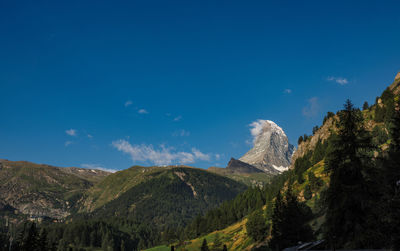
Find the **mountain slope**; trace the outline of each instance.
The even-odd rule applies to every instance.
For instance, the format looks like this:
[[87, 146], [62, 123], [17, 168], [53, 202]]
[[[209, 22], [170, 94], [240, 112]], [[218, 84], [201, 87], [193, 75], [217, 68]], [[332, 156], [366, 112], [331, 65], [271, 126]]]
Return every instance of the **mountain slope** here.
[[85, 192], [85, 196], [83, 198], [80, 202], [80, 212], [90, 212], [102, 206], [108, 202], [119, 197], [122, 194], [131, 188], [153, 177], [153, 173], [169, 169], [169, 167], [148, 167], [134, 166], [129, 168], [112, 174], [107, 177], [94, 186], [89, 189]]
[[100, 218], [114, 216], [136, 219], [149, 224], [154, 224], [159, 227], [184, 226], [197, 215], [202, 214], [208, 210], [217, 206], [225, 200], [231, 199], [241, 192], [245, 190], [246, 186], [230, 179], [199, 169], [182, 167], [175, 167], [177, 168], [157, 169], [153, 170], [150, 175], [137, 185], [133, 186], [116, 198], [96, 209], [88, 215], [95, 218]]
[[31, 214], [56, 218], [63, 218], [70, 214], [74, 209], [75, 202], [80, 198], [84, 191], [93, 185], [95, 181], [103, 178], [110, 173], [98, 170], [94, 171], [84, 169], [74, 168], [73, 170], [81, 174], [79, 175], [75, 174], [68, 169], [22, 161], [16, 161], [0, 160], [0, 202], [7, 204], [17, 209], [24, 214]]

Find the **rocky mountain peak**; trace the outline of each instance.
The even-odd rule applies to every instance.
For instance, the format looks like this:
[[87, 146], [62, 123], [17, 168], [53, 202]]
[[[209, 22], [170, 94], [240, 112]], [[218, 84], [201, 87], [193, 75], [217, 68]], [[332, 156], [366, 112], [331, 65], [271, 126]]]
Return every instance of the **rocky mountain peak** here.
[[227, 169], [230, 171], [237, 173], [256, 173], [263, 172], [263, 171], [249, 164], [233, 158], [231, 158], [226, 168]]
[[294, 146], [290, 144], [286, 135], [282, 128], [272, 121], [268, 120], [258, 120], [249, 125], [252, 127], [251, 131], [254, 147], [238, 160], [249, 164], [263, 171], [275, 174], [288, 170], [290, 165], [292, 156], [295, 150]]

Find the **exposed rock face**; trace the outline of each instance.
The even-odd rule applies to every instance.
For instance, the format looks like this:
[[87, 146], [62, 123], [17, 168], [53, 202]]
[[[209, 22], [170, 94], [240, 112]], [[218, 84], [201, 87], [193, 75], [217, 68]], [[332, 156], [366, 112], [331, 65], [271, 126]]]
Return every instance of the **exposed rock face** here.
[[400, 72], [398, 72], [393, 83], [389, 86], [390, 90], [392, 90], [395, 95], [399, 95], [400, 93]]
[[60, 219], [64, 218], [69, 215], [77, 199], [98, 180], [108, 175], [109, 173], [98, 170], [93, 171], [79, 168], [62, 168], [41, 164], [37, 164], [24, 161], [14, 161], [0, 160], [0, 211], [3, 207], [1, 205], [7, 205], [17, 210], [21, 213]]
[[226, 168], [227, 169], [235, 173], [258, 173], [263, 172], [263, 171], [249, 164], [233, 158], [231, 158]]
[[308, 151], [310, 151], [314, 150], [319, 140], [323, 143], [329, 138], [332, 132], [332, 130], [335, 130], [334, 121], [335, 116], [334, 118], [330, 118], [318, 129], [314, 135], [310, 136], [310, 137], [307, 141], [303, 141], [298, 147], [296, 151], [293, 155], [291, 161], [291, 168], [294, 168], [294, 164], [297, 158], [303, 157]]
[[254, 127], [251, 131], [254, 138], [254, 147], [243, 156], [239, 160], [249, 164], [265, 172], [276, 174], [288, 170], [290, 165], [292, 156], [295, 150], [295, 147], [289, 143], [288, 139], [284, 131], [277, 124], [272, 121], [266, 120], [259, 120], [251, 125]]

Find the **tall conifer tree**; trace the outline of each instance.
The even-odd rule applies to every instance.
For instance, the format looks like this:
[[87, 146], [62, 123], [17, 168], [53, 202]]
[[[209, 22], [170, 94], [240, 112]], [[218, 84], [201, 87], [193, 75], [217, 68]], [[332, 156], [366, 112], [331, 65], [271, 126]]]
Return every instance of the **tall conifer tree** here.
[[368, 202], [371, 198], [365, 175], [368, 171], [371, 159], [371, 140], [363, 125], [363, 119], [361, 111], [355, 108], [349, 99], [347, 100], [342, 111], [338, 113], [339, 119], [336, 123], [337, 133], [332, 142], [332, 149], [327, 157], [327, 169], [330, 173], [330, 185], [327, 192], [327, 209], [325, 226], [326, 228], [325, 237], [329, 244], [336, 247], [357, 248], [362, 248], [369, 245], [367, 237], [369, 228], [367, 219], [369, 215], [368, 208]]

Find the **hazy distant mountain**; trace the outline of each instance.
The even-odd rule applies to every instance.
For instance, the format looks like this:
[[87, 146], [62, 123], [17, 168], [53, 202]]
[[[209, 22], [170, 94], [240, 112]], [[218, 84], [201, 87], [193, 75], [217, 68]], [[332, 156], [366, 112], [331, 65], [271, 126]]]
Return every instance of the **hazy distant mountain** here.
[[255, 127], [251, 130], [254, 137], [254, 147], [238, 160], [249, 164], [265, 172], [276, 174], [288, 170], [291, 162], [291, 158], [295, 150], [295, 147], [289, 143], [288, 139], [284, 131], [275, 122], [268, 120], [259, 120], [255, 123]]

